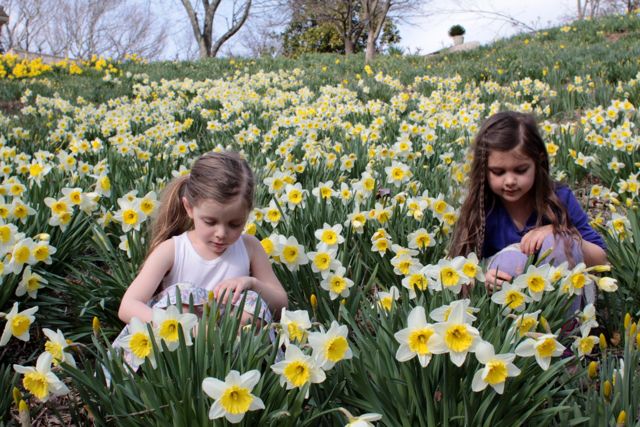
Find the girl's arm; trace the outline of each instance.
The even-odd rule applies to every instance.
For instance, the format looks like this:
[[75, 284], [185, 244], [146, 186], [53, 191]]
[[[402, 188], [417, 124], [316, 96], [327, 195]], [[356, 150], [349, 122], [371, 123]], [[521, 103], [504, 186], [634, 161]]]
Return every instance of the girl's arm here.
[[118, 313], [119, 318], [125, 323], [129, 323], [132, 318], [136, 317], [144, 322], [148, 322], [152, 320], [152, 309], [146, 304], [152, 297], [166, 273], [170, 270], [173, 264], [174, 256], [174, 244], [172, 239], [168, 239], [156, 247], [143, 264], [142, 268], [123, 296]]
[[288, 298], [286, 293], [272, 269], [268, 257], [259, 241], [253, 236], [245, 235], [240, 237], [244, 241], [250, 261], [250, 272], [251, 276], [247, 276], [227, 279], [216, 285], [214, 289], [214, 298], [219, 299], [225, 305], [229, 300], [233, 305], [241, 299], [243, 290], [251, 290], [259, 294], [264, 301], [265, 301], [276, 318], [280, 315], [282, 308], [288, 306]]
[[585, 263], [587, 267], [598, 265], [604, 265], [608, 264], [608, 261], [606, 253], [601, 247], [582, 238], [582, 250]]

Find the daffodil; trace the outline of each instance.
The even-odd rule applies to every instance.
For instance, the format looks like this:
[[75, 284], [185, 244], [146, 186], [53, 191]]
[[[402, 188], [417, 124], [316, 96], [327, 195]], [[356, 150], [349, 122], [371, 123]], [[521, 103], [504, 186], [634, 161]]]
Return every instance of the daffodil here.
[[29, 329], [35, 318], [34, 313], [38, 311], [38, 306], [33, 307], [20, 312], [17, 311], [19, 306], [18, 302], [14, 302], [11, 311], [4, 316], [6, 321], [2, 336], [0, 338], [0, 346], [6, 345], [11, 337], [12, 335], [18, 339], [26, 342], [30, 339]]
[[518, 340], [525, 335], [530, 332], [534, 332], [538, 324], [538, 317], [541, 311], [542, 310], [538, 310], [532, 313], [523, 313], [517, 316], [514, 321], [512, 325], [507, 333], [507, 337], [511, 337], [512, 340]]
[[140, 225], [146, 220], [147, 216], [141, 209], [140, 202], [136, 200], [131, 201], [124, 197], [117, 200], [120, 208], [114, 215], [114, 220], [115, 220], [121, 223], [122, 231], [125, 233], [132, 229], [140, 230]]
[[[424, 269], [416, 268], [412, 268], [409, 272], [409, 274], [403, 278], [401, 282], [402, 286], [409, 290], [409, 299], [414, 299], [416, 296], [416, 290], [425, 291], [433, 284], [435, 288], [437, 282], [430, 280], [424, 273]], [[439, 288], [434, 290], [440, 290]]]
[[618, 290], [617, 280], [613, 278], [609, 277], [603, 277], [598, 279], [596, 283], [597, 283], [598, 289], [599, 289], [605, 292], [614, 292]]
[[480, 266], [480, 262], [477, 255], [473, 251], [464, 258], [461, 270], [464, 275], [471, 280], [478, 280], [484, 282], [485, 279], [484, 274]]
[[429, 317], [437, 322], [447, 322], [454, 306], [460, 304], [464, 306], [464, 314], [465, 322], [471, 323], [477, 319], [474, 313], [480, 312], [480, 309], [475, 307], [470, 307], [471, 301], [468, 299], [463, 299], [461, 300], [457, 300], [453, 303], [446, 305], [441, 306], [433, 310], [429, 313]]
[[291, 236], [282, 243], [280, 254], [280, 261], [287, 266], [290, 271], [297, 271], [300, 265], [304, 265], [309, 263], [309, 259], [305, 253], [303, 246], [299, 244], [295, 237]]
[[350, 288], [354, 285], [353, 281], [345, 276], [346, 268], [341, 266], [333, 272], [331, 272], [321, 281], [320, 286], [325, 290], [329, 291], [330, 299], [335, 300], [338, 296], [345, 298], [349, 296], [350, 292]]
[[596, 317], [595, 305], [591, 304], [586, 305], [582, 311], [577, 316], [580, 323], [580, 330], [583, 335], [589, 333], [591, 329], [598, 326], [598, 323]]
[[197, 316], [192, 313], [180, 313], [176, 306], [171, 305], [165, 310], [158, 308], [153, 308], [153, 322], [157, 330], [157, 337], [165, 342], [169, 351], [175, 350], [179, 345], [179, 329], [182, 329], [186, 346], [192, 345], [192, 339], [191, 334], [198, 321]]
[[38, 289], [42, 288], [44, 284], [49, 283], [42, 276], [36, 273], [32, 272], [31, 267], [27, 266], [23, 271], [21, 280], [18, 285], [15, 292], [16, 296], [21, 296], [26, 293], [32, 298], [36, 299]]
[[451, 360], [456, 366], [460, 366], [464, 363], [467, 353], [475, 351], [475, 347], [480, 339], [478, 330], [471, 325], [468, 316], [465, 303], [459, 300], [451, 303], [451, 311], [448, 317], [447, 321], [436, 323], [433, 327], [436, 333], [442, 337], [442, 341], [433, 347], [433, 352], [448, 352]]
[[205, 378], [202, 383], [202, 388], [205, 393], [215, 401], [210, 410], [208, 415], [211, 420], [224, 417], [231, 423], [234, 424], [241, 422], [247, 412], [266, 408], [263, 401], [258, 397], [251, 393], [253, 389], [260, 380], [261, 376], [259, 370], [252, 370], [240, 375], [239, 371], [231, 370], [226, 376], [224, 381], [210, 377]]
[[128, 325], [128, 334], [120, 339], [120, 346], [128, 351], [132, 354], [132, 367], [135, 371], [148, 358], [154, 368], [156, 364], [153, 343], [153, 339], [148, 330], [147, 325], [137, 318], [133, 317]]
[[400, 330], [394, 334], [395, 339], [401, 344], [396, 353], [396, 359], [401, 362], [405, 362], [417, 356], [422, 367], [426, 367], [429, 363], [433, 354], [445, 352], [442, 338], [436, 331], [433, 326], [427, 322], [424, 307], [418, 306], [412, 309], [407, 318], [407, 328]]
[[460, 292], [463, 284], [467, 284], [471, 281], [467, 276], [463, 274], [462, 269], [465, 261], [464, 257], [459, 256], [452, 260], [444, 259], [439, 260], [438, 265], [429, 265], [424, 268], [423, 271], [426, 275], [436, 282], [438, 288], [448, 289], [450, 291], [456, 294]]
[[551, 358], [560, 356], [566, 348], [556, 340], [556, 336], [552, 334], [536, 334], [534, 338], [528, 338], [517, 346], [515, 350], [516, 355], [523, 357], [527, 357], [534, 356], [538, 364], [543, 370], [547, 370], [550, 365]]
[[379, 307], [387, 311], [391, 311], [395, 302], [399, 299], [399, 289], [395, 286], [391, 286], [388, 292], [386, 291], [378, 291], [376, 294], [376, 299]]
[[337, 252], [337, 246], [329, 246], [325, 243], [321, 243], [317, 246], [316, 251], [307, 253], [307, 256], [310, 261], [311, 267], [313, 272], [320, 273], [324, 279], [332, 270], [336, 270], [341, 264], [336, 258]]
[[587, 271], [586, 265], [583, 263], [579, 263], [570, 271], [562, 282], [560, 290], [564, 293], [568, 293], [570, 296], [575, 295], [582, 295], [585, 286], [593, 282]]
[[286, 385], [286, 389], [301, 388], [308, 384], [315, 383], [322, 383], [326, 378], [326, 374], [316, 362], [314, 358], [303, 353], [301, 349], [292, 344], [286, 348], [284, 360], [274, 364], [270, 367], [276, 374], [280, 375], [280, 385]]
[[315, 237], [323, 243], [330, 247], [334, 247], [344, 242], [344, 238], [341, 234], [342, 230], [342, 225], [338, 224], [331, 226], [325, 223], [322, 229], [319, 229], [314, 232]]
[[411, 233], [407, 236], [408, 240], [408, 247], [413, 249], [424, 250], [430, 247], [435, 246], [436, 242], [434, 236], [425, 229], [421, 228]]
[[290, 311], [285, 308], [283, 308], [281, 313], [280, 324], [282, 326], [280, 335], [279, 346], [285, 345], [289, 346], [290, 343], [295, 342], [302, 345], [306, 340], [308, 335], [308, 331], [311, 327], [311, 323], [308, 312], [305, 310]]
[[576, 337], [574, 341], [573, 346], [578, 352], [578, 356], [581, 358], [592, 353], [594, 346], [598, 344], [599, 338], [596, 336], [589, 335], [589, 331], [581, 331], [581, 336]]
[[52, 358], [51, 353], [45, 352], [38, 357], [35, 367], [30, 367], [14, 364], [13, 367], [15, 371], [24, 375], [22, 383], [26, 390], [28, 391], [41, 401], [46, 402], [51, 395], [60, 396], [69, 393], [67, 386], [60, 380], [56, 376], [51, 370]]
[[382, 419], [382, 415], [377, 413], [365, 413], [367, 414], [362, 414], [358, 416], [351, 416], [353, 415], [348, 416], [348, 422], [344, 427], [372, 427], [374, 426], [373, 422]]
[[297, 183], [293, 185], [289, 184], [286, 185], [284, 194], [281, 199], [286, 203], [289, 209], [292, 210], [297, 206], [301, 207], [305, 207], [305, 198], [306, 190], [302, 189], [301, 183]]
[[545, 264], [539, 267], [534, 265], [530, 265], [525, 273], [517, 276], [513, 281], [513, 285], [520, 289], [527, 289], [533, 301], [540, 301], [544, 292], [547, 291], [551, 291], [554, 289], [548, 277], [551, 266], [549, 264]]
[[347, 339], [348, 329], [346, 325], [339, 325], [334, 319], [328, 331], [314, 332], [310, 333], [308, 339], [309, 343], [313, 350], [313, 355], [316, 359], [320, 367], [324, 370], [332, 369], [337, 362], [344, 360], [351, 359], [353, 355]]
[[512, 363], [516, 356], [512, 353], [500, 354], [496, 355], [493, 345], [483, 341], [478, 344], [476, 348], [475, 355], [477, 359], [485, 367], [475, 373], [472, 382], [472, 390], [476, 392], [484, 390], [489, 385], [499, 394], [503, 394], [505, 382], [508, 377], [516, 377], [522, 372]]
[[43, 328], [42, 330], [47, 339], [45, 343], [45, 351], [51, 355], [53, 360], [53, 364], [56, 365], [62, 362], [66, 363], [74, 367], [76, 366], [75, 360], [72, 354], [64, 350], [68, 349], [69, 345], [63, 334], [59, 329], [55, 333], [52, 329]]
[[495, 303], [504, 306], [505, 312], [517, 311], [521, 311], [525, 309], [527, 303], [531, 302], [532, 299], [522, 291], [522, 284], [518, 284], [514, 283], [504, 283], [500, 291], [496, 292], [491, 296], [491, 300]]

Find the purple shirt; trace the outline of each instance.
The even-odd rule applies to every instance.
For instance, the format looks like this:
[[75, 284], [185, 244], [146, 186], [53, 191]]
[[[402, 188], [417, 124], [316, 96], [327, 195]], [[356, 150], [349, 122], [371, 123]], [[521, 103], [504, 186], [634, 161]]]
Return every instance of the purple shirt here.
[[[520, 242], [523, 236], [529, 231], [535, 227], [537, 213], [534, 211], [529, 217], [523, 230], [518, 229], [504, 207], [500, 199], [496, 197], [494, 206], [487, 215], [486, 220], [485, 237], [482, 254], [483, 258], [489, 257], [511, 244]], [[588, 217], [581, 207], [570, 189], [565, 186], [557, 185], [555, 191], [556, 195], [567, 210], [568, 216], [571, 223], [578, 231], [584, 240], [593, 243], [606, 250], [606, 246], [601, 236], [590, 226]], [[546, 218], [542, 218], [543, 226], [550, 223]]]

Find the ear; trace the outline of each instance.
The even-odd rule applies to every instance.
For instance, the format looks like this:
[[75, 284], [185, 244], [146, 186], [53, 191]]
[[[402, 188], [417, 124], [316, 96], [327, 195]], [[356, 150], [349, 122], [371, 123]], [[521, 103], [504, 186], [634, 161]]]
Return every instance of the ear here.
[[193, 208], [186, 197], [182, 197], [181, 200], [182, 204], [190, 219], [193, 219]]

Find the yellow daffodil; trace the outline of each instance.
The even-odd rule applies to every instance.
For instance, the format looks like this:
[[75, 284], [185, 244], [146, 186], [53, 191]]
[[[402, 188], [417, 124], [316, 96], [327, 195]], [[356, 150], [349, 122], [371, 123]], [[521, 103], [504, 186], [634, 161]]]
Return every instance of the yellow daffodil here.
[[50, 353], [45, 352], [38, 357], [35, 367], [30, 367], [14, 364], [13, 367], [15, 371], [24, 375], [22, 383], [26, 390], [32, 394], [38, 399], [43, 402], [47, 401], [51, 395], [60, 396], [69, 393], [68, 387], [51, 372], [52, 357]]
[[477, 359], [484, 367], [475, 373], [472, 382], [472, 390], [476, 392], [484, 390], [489, 385], [499, 394], [503, 394], [506, 379], [509, 377], [516, 377], [522, 372], [512, 363], [516, 356], [512, 353], [500, 354], [496, 355], [493, 345], [483, 341], [478, 344], [476, 348], [475, 355]]

